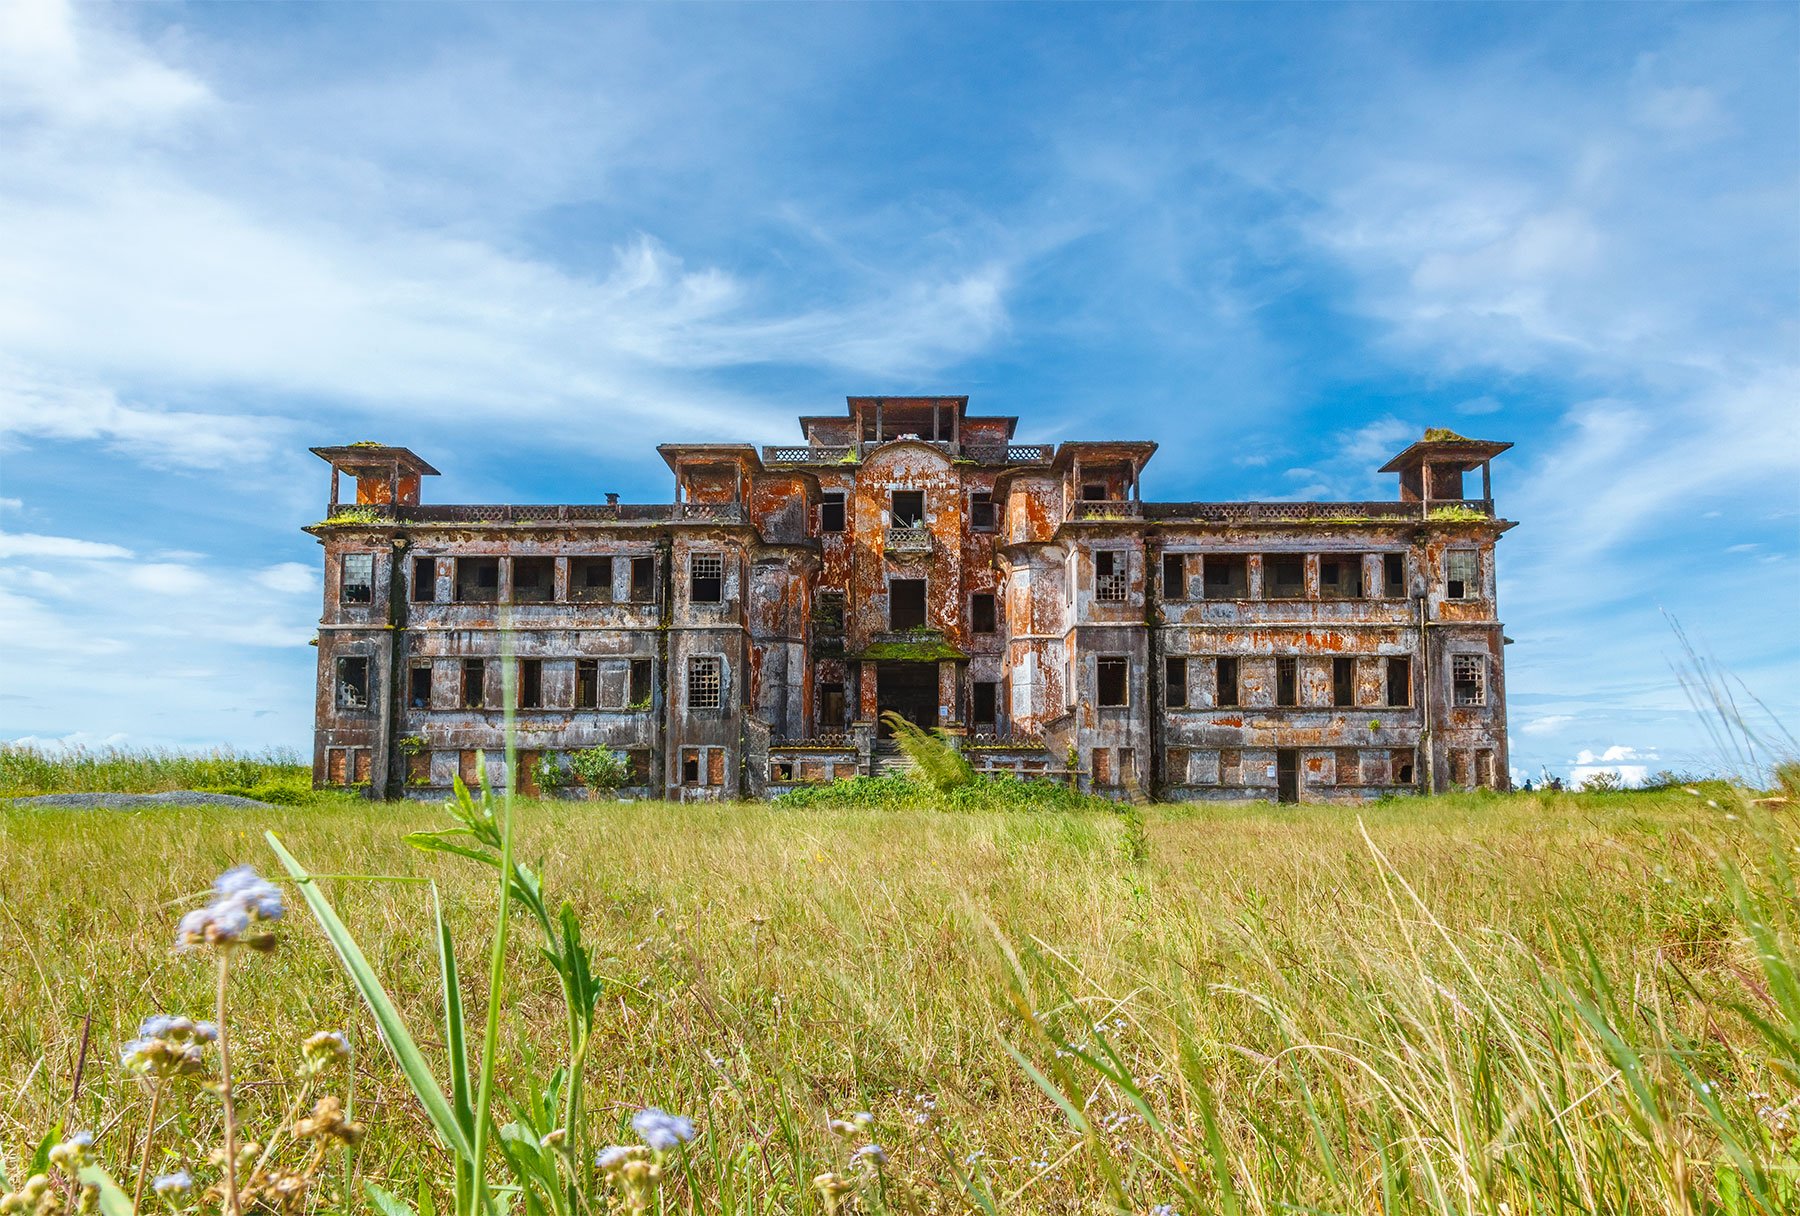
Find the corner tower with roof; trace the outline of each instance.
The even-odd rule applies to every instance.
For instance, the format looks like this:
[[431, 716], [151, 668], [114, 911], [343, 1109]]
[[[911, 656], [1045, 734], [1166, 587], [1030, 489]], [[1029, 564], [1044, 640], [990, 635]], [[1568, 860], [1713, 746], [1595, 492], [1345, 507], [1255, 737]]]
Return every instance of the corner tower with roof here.
[[[1503, 636], [1496, 608], [1494, 544], [1511, 525], [1493, 512], [1488, 462], [1509, 446], [1432, 430], [1389, 463], [1400, 492], [1389, 502], [1145, 502], [1141, 482], [1157, 445], [1144, 440], [1017, 444], [1017, 417], [970, 414], [965, 396], [853, 396], [843, 414], [801, 417], [801, 445], [669, 444], [659, 449], [675, 480], [670, 503], [427, 506], [419, 482], [436, 471], [408, 449], [369, 444], [313, 449], [333, 467], [328, 517], [309, 529], [326, 549], [326, 603], [320, 631], [315, 780], [387, 796], [432, 796], [503, 763], [502, 698], [512, 689], [525, 789], [578, 750], [606, 746], [628, 759], [630, 795], [695, 800], [762, 796], [810, 782], [886, 771], [898, 762], [880, 721], [887, 710], [945, 733], [983, 770], [1070, 781], [1101, 794], [1192, 799], [1354, 800], [1396, 791], [1506, 785]], [[339, 498], [340, 474], [356, 479], [354, 503]], [[1465, 497], [1465, 477], [1479, 469], [1481, 497]]]

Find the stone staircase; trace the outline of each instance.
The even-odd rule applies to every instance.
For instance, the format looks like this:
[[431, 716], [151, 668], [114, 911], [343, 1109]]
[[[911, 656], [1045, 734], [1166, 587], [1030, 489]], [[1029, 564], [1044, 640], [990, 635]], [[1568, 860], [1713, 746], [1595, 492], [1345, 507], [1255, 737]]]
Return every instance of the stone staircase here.
[[878, 740], [874, 746], [871, 759], [872, 775], [876, 777], [903, 777], [915, 780], [920, 775], [917, 764], [892, 740]]

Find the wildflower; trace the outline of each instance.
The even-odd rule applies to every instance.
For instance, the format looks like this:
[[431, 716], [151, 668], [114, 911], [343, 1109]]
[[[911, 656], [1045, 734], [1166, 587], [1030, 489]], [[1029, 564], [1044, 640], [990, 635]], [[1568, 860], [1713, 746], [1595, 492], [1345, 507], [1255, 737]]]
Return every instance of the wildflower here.
[[274, 937], [270, 932], [252, 932], [253, 926], [282, 919], [285, 909], [280, 890], [259, 876], [250, 866], [239, 866], [226, 871], [216, 880], [214, 899], [205, 907], [192, 910], [181, 918], [177, 930], [177, 946], [211, 945], [222, 949], [244, 944], [260, 950], [273, 949]]
[[1156, 1205], [1150, 1210], [1150, 1216], [1176, 1216], [1176, 1208], [1171, 1204], [1164, 1203]]
[[639, 1111], [631, 1120], [633, 1129], [651, 1148], [661, 1152], [672, 1150], [678, 1145], [692, 1141], [696, 1134], [693, 1122], [684, 1116], [671, 1115], [661, 1109], [652, 1107]]
[[837, 1213], [845, 1197], [855, 1191], [855, 1184], [836, 1172], [827, 1171], [818, 1175], [812, 1180], [815, 1188], [820, 1194], [828, 1213]]
[[622, 1145], [611, 1145], [600, 1150], [596, 1155], [595, 1165], [604, 1172], [613, 1173], [642, 1150]]
[[205, 1064], [203, 1050], [197, 1042], [182, 1043], [159, 1037], [141, 1038], [124, 1043], [120, 1049], [121, 1064], [128, 1071], [151, 1077], [167, 1077], [196, 1074], [203, 1071]]
[[53, 1147], [49, 1154], [49, 1162], [72, 1177], [77, 1176], [81, 1167], [89, 1163], [94, 1138], [91, 1132], [78, 1131]]
[[853, 1167], [861, 1165], [870, 1165], [878, 1168], [885, 1165], [888, 1159], [884, 1149], [880, 1145], [873, 1143], [863, 1145], [850, 1155], [849, 1164]]
[[344, 1117], [341, 1100], [334, 1096], [328, 1095], [317, 1100], [311, 1116], [298, 1119], [294, 1125], [295, 1134], [304, 1138], [332, 1139], [351, 1147], [359, 1142], [363, 1134], [363, 1126]]
[[319, 1031], [308, 1037], [302, 1044], [302, 1060], [299, 1070], [302, 1076], [313, 1076], [349, 1060], [351, 1053], [350, 1042], [341, 1031]]
[[157, 1194], [166, 1196], [185, 1195], [192, 1191], [194, 1184], [194, 1179], [187, 1169], [183, 1168], [170, 1173], [157, 1176], [152, 1182], [152, 1189]]

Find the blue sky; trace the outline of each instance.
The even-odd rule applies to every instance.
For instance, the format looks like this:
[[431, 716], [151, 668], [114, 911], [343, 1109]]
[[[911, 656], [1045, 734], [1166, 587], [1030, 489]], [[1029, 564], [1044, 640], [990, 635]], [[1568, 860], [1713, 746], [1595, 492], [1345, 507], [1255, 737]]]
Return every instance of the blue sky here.
[[328, 476], [307, 445], [370, 439], [412, 446], [446, 473], [426, 488], [433, 501], [667, 501], [672, 486], [652, 446], [669, 439], [787, 440], [797, 413], [836, 411], [847, 393], [969, 392], [979, 410], [1020, 414], [1022, 440], [1140, 436], [1160, 442], [1145, 494], [1168, 499], [1388, 497], [1378, 465], [1428, 424], [1518, 443], [1495, 467], [1495, 497], [1519, 526], [1500, 545], [1516, 767], [1707, 767], [1709, 747], [1671, 673], [1673, 616], [1792, 728], [1800, 719], [1800, 326], [1800, 24], [1791, 5], [766, 6], [68, 5], [15, 0], [0, 19], [0, 737], [177, 745], [305, 745], [309, 737], [318, 550], [297, 528], [321, 516]]

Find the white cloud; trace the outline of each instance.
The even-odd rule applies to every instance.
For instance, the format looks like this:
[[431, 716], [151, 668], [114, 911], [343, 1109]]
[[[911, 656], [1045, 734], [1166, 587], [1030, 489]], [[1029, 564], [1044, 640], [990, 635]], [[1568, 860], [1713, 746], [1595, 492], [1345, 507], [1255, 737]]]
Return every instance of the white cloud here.
[[0, 511], [23, 511], [24, 504], [22, 499], [11, 497], [0, 497]]
[[11, 111], [76, 127], [130, 127], [159, 124], [209, 101], [209, 91], [196, 78], [153, 59], [103, 26], [99, 9], [78, 10], [64, 0], [13, 0], [0, 7], [0, 117]]
[[1479, 416], [1497, 413], [1503, 409], [1503, 404], [1492, 396], [1484, 395], [1457, 403], [1452, 409], [1459, 414], [1470, 416]]
[[1574, 715], [1557, 714], [1541, 716], [1530, 721], [1519, 728], [1522, 734], [1533, 735], [1550, 734], [1577, 720]]
[[318, 586], [319, 578], [316, 568], [297, 562], [283, 562], [264, 568], [255, 575], [256, 581], [263, 586], [275, 591], [287, 594], [300, 594], [312, 591]]
[[106, 560], [131, 558], [131, 550], [116, 545], [73, 538], [26, 533], [0, 533], [0, 558], [18, 558], [22, 557], [87, 560]]

